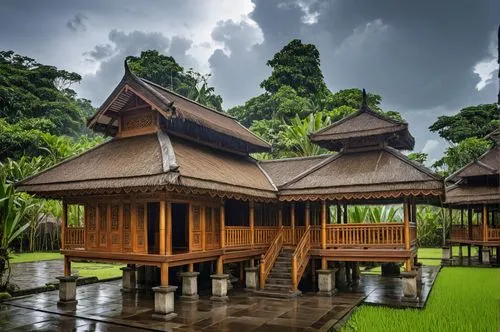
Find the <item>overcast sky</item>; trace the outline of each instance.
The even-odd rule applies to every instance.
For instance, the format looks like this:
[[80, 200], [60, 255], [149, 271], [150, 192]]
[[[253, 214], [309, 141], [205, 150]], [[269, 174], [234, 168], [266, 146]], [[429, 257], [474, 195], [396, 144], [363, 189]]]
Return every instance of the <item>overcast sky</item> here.
[[74, 87], [81, 97], [90, 98], [96, 107], [107, 97], [123, 74], [123, 59], [129, 55], [138, 55], [142, 49], [155, 49], [173, 56], [181, 64], [212, 75], [211, 82], [224, 100], [224, 108], [239, 104], [261, 93], [259, 83], [271, 73], [264, 63], [293, 38], [298, 38], [307, 43], [314, 43], [320, 51], [322, 68], [327, 84], [332, 91], [351, 87], [364, 88], [383, 97], [383, 109], [401, 112], [410, 124], [410, 130], [416, 139], [416, 150], [429, 153], [432, 159], [439, 158], [446, 145], [438, 136], [429, 132], [427, 128], [441, 115], [454, 113], [464, 106], [495, 102], [498, 89], [496, 54], [496, 30], [500, 21], [500, 0], [425, 0], [411, 1], [389, 0], [336, 0], [332, 1], [310, 0], [277, 1], [263, 0], [185, 0], [181, 1], [137, 0], [108, 1], [98, 0], [73, 1], [61, 0], [33, 1], [3, 0], [0, 5], [0, 50], [10, 49], [44, 63], [77, 72], [84, 77], [80, 85]]

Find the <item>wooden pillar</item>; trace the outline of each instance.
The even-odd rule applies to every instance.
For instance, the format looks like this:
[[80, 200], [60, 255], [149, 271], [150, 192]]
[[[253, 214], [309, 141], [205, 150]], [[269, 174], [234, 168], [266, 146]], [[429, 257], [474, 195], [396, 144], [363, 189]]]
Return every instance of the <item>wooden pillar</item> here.
[[337, 201], [337, 224], [341, 224], [342, 222], [342, 211], [341, 207], [340, 202]]
[[323, 200], [321, 202], [321, 249], [326, 249], [327, 245], [326, 222], [326, 202], [327, 201]]
[[224, 202], [223, 200], [220, 206], [220, 221], [219, 219], [220, 227], [220, 244], [221, 248], [224, 248], [225, 246], [225, 207]]
[[291, 202], [290, 215], [290, 222], [292, 237], [292, 245], [294, 245], [296, 241], [295, 240], [295, 203], [293, 202]]
[[310, 202], [306, 202], [305, 205], [305, 227], [308, 228], [306, 227], [310, 226]]
[[188, 272], [194, 272], [194, 264], [192, 263], [190, 264], [188, 264]]
[[[487, 208], [486, 204], [483, 204], [482, 213], [482, 237], [484, 242], [488, 241], [488, 228], [487, 221], [488, 217]], [[481, 253], [480, 254], [481, 256]]]
[[217, 266], [216, 268], [217, 274], [223, 274], [223, 260], [222, 255], [220, 256], [218, 256], [217, 261]]
[[67, 224], [67, 207], [68, 207], [67, 203], [63, 201], [62, 203], [62, 207], [61, 226], [61, 232], [60, 234], [61, 244], [60, 248], [63, 249], [65, 248], [65, 239]]
[[[411, 238], [410, 240], [409, 218], [409, 210], [408, 201], [406, 198], [403, 204], [404, 206], [404, 224], [405, 244], [405, 248], [408, 253], [410, 249]], [[411, 258], [407, 257], [409, 258], [406, 258], [406, 264], [405, 262], [407, 272], [411, 272], [412, 269], [411, 264]]]
[[468, 220], [469, 236], [469, 240], [473, 239], [472, 238], [472, 228], [473, 230], [472, 223], [473, 216], [472, 209], [472, 208], [469, 204], [468, 209]]
[[250, 240], [251, 247], [252, 246], [254, 245], [255, 234], [254, 233], [254, 213], [255, 215], [254, 207], [254, 203], [253, 201], [249, 201], [249, 221], [251, 235]]
[[[193, 216], [194, 212], [193, 205], [192, 203], [189, 203], [188, 225], [188, 251], [190, 252], [192, 251], [193, 233]], [[200, 213], [201, 215], [201, 210]]]
[[164, 197], [160, 202], [160, 209], [159, 214], [160, 212], [159, 221], [159, 254], [162, 255], [166, 255], [166, 213], [167, 215], [166, 208], [166, 203], [164, 199]]
[[282, 207], [280, 203], [278, 206], [278, 228], [281, 228], [283, 224], [283, 218]]
[[171, 202], [166, 202], [166, 215], [165, 219], [166, 219], [165, 231], [166, 243], [165, 247], [166, 251], [165, 255], [171, 255], [172, 253], [172, 206]]
[[64, 276], [71, 276], [71, 261], [69, 257], [65, 256], [64, 257]]
[[162, 263], [161, 264], [161, 286], [168, 286], [169, 284], [169, 264], [165, 262], [164, 262]]
[[206, 220], [206, 210], [204, 210], [211, 207], [204, 206], [200, 211], [200, 225], [201, 241], [201, 245], [202, 251], [205, 251], [206, 249], [206, 222], [211, 222]]

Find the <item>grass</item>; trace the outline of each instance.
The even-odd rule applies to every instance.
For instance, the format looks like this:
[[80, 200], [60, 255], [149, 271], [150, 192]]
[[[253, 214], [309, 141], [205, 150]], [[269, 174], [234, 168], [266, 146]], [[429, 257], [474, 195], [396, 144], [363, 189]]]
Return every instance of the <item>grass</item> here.
[[438, 331], [442, 332], [451, 331], [455, 332], [466, 331], [498, 331], [500, 324], [500, 269], [468, 268], [451, 267], [442, 269], [437, 279], [425, 309], [421, 310], [415, 309], [394, 309], [370, 306], [361, 306], [348, 321], [342, 331], [382, 331], [386, 332], [395, 331]]
[[[100, 280], [122, 276], [120, 268], [124, 266], [120, 264], [109, 264], [89, 262], [72, 262], [72, 270], [74, 274], [77, 274], [81, 277], [90, 277], [95, 276]], [[11, 254], [11, 264], [53, 260], [63, 259], [63, 255], [57, 252], [35, 252], [31, 253], [19, 253]]]
[[30, 252], [28, 253], [15, 253], [10, 255], [11, 259], [10, 258], [10, 263], [13, 264], [30, 262], [43, 261], [63, 259], [63, 255], [62, 255], [58, 252]]

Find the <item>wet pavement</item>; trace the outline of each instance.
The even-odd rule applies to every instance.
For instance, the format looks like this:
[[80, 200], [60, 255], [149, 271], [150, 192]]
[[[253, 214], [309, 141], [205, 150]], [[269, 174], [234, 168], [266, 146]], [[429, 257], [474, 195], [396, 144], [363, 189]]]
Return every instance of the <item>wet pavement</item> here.
[[48, 283], [53, 283], [57, 281], [55, 277], [61, 276], [64, 270], [64, 260], [52, 260], [50, 261], [43, 261], [11, 264], [11, 271], [10, 282], [16, 284], [21, 290], [44, 286]]
[[[327, 330], [343, 318], [364, 300], [371, 304], [402, 304], [399, 300], [401, 283], [399, 279], [376, 276], [363, 276], [359, 286], [346, 289], [331, 297], [320, 297], [308, 293], [296, 299], [283, 300], [255, 297], [250, 293], [239, 289], [232, 289], [229, 293], [229, 302], [221, 304], [209, 300], [209, 294], [202, 293], [198, 302], [190, 303], [175, 299], [175, 311], [179, 316], [168, 322], [152, 319], [154, 300], [153, 294], [145, 291], [133, 293], [121, 293], [121, 281], [105, 282], [77, 287], [78, 304], [74, 306], [57, 306], [58, 292], [54, 291], [13, 299], [0, 306], [0, 330], [5, 331], [138, 331], [142, 329], [165, 331], [274, 331], [316, 331]], [[421, 300], [425, 301], [439, 268], [425, 266]]]

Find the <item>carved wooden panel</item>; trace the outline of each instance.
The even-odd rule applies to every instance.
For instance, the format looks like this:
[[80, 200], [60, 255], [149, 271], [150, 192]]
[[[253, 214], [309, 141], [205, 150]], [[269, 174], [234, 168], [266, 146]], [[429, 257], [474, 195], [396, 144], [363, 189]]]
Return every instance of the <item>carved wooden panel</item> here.
[[103, 248], [107, 248], [108, 246], [108, 234], [107, 230], [108, 220], [108, 216], [107, 205], [105, 204], [99, 204], [99, 247]]
[[123, 207], [123, 247], [125, 251], [130, 251], [131, 247], [131, 208], [130, 204], [124, 204]]
[[90, 231], [95, 231], [96, 229], [96, 210], [95, 206], [90, 205], [86, 205], [85, 207], [86, 213], [86, 219], [85, 223], [87, 226], [87, 230]]
[[119, 206], [117, 205], [112, 205], [111, 208], [111, 230], [113, 231], [117, 231], [119, 228]]
[[214, 239], [214, 248], [219, 248], [220, 246], [220, 207], [215, 207], [214, 209], [213, 207], [214, 221], [214, 230], [215, 234]]
[[200, 250], [202, 246], [201, 239], [201, 206], [199, 205], [192, 205], [192, 230], [191, 228], [192, 233], [191, 250]]
[[[141, 253], [145, 253], [147, 250], [147, 243], [146, 211], [145, 203], [137, 203], [136, 206], [136, 228], [135, 232], [136, 236], [135, 245], [135, 252]], [[132, 232], [133, 234], [133, 229]]]
[[213, 249], [214, 245], [214, 229], [213, 220], [212, 207], [207, 206], [204, 208], [205, 214], [205, 241], [206, 249]]
[[151, 127], [153, 124], [153, 119], [151, 114], [144, 114], [146, 115], [136, 117], [124, 118], [123, 129], [125, 131], [140, 129]]

